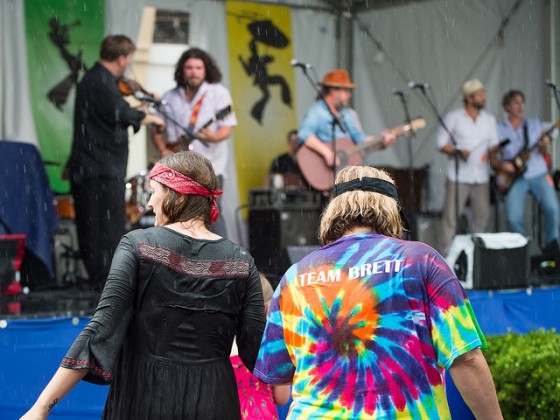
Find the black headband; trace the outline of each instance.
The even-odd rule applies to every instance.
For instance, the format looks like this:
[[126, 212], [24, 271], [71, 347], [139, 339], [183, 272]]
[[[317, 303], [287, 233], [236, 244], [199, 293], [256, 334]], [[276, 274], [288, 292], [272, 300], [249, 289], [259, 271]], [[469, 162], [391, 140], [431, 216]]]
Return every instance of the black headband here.
[[378, 178], [364, 177], [360, 179], [356, 179], [338, 184], [334, 185], [334, 198], [346, 192], [358, 190], [361, 191], [366, 191], [379, 193], [394, 199], [398, 202], [397, 187], [392, 183]]
[[[396, 186], [392, 183], [378, 178], [364, 177], [360, 179], [356, 179], [338, 184], [335, 185], [333, 193], [335, 198], [336, 197], [348, 191], [354, 191], [356, 190], [374, 192], [379, 193], [394, 199], [399, 205], [399, 200]], [[399, 209], [399, 213], [405, 230], [410, 230], [410, 225], [402, 209]]]

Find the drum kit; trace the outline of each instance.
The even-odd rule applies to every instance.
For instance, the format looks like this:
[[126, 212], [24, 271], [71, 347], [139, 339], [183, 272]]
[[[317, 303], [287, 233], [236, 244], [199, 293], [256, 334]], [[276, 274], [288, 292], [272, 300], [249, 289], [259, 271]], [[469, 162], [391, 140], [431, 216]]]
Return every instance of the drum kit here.
[[127, 230], [132, 230], [138, 228], [146, 228], [154, 225], [155, 220], [155, 216], [152, 211], [147, 205], [151, 194], [149, 184], [148, 171], [144, 170], [139, 173], [128, 180], [125, 185], [125, 209], [127, 226]]

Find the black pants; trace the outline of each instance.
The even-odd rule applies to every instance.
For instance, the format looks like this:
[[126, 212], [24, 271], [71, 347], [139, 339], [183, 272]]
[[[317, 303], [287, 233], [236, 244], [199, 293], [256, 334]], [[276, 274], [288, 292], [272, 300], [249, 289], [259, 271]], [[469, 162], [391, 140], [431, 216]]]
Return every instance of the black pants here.
[[114, 251], [125, 232], [125, 182], [115, 178], [87, 178], [78, 183], [72, 183], [72, 193], [74, 200], [77, 233], [81, 254], [87, 270], [89, 281], [93, 288], [101, 289], [106, 281]]

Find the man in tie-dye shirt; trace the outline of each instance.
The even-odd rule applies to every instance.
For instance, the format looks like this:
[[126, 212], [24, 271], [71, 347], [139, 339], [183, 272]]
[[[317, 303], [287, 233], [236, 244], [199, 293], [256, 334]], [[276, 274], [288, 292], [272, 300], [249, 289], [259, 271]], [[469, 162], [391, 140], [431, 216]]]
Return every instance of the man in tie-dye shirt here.
[[402, 229], [395, 184], [386, 173], [375, 168], [354, 166], [343, 169], [337, 176], [333, 199], [322, 217], [319, 236], [324, 246], [306, 257], [287, 271], [274, 294], [254, 374], [264, 382], [276, 385], [292, 384], [292, 401], [288, 419], [366, 419], [423, 419], [450, 418], [442, 377], [443, 369], [448, 369], [457, 387], [477, 418], [501, 419], [501, 415], [491, 375], [480, 348], [486, 344], [464, 290], [441, 256], [426, 244], [400, 240]]

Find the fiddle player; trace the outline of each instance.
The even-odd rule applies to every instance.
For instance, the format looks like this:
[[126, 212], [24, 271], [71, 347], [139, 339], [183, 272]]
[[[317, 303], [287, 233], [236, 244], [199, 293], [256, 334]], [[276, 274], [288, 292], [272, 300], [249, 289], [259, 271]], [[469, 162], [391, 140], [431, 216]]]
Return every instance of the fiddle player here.
[[[560, 248], [558, 242], [560, 217], [556, 192], [543, 154], [550, 146], [550, 137], [542, 128], [541, 121], [536, 118], [524, 118], [525, 98], [523, 92], [516, 90], [510, 90], [503, 96], [502, 105], [508, 116], [498, 124], [499, 138], [506, 141], [502, 147], [495, 147], [492, 151], [493, 158], [492, 163], [497, 175], [497, 180], [503, 179], [512, 183], [509, 187], [502, 185], [506, 192], [504, 198], [506, 218], [509, 230], [516, 233], [524, 234], [524, 214], [526, 197], [529, 192], [537, 202], [545, 218], [545, 246], [543, 250], [544, 255], [555, 260], [556, 271], [560, 273]], [[524, 163], [520, 169], [512, 163], [519, 155], [523, 156]], [[504, 179], [499, 173], [506, 172]]]
[[71, 155], [67, 166], [71, 184], [71, 190], [74, 200], [77, 233], [81, 253], [88, 275], [91, 289], [101, 289], [107, 277], [112, 257], [121, 237], [125, 232], [125, 184], [128, 155], [128, 127], [132, 126], [136, 132], [144, 124], [164, 126], [164, 122], [161, 118], [130, 107], [118, 89], [118, 81], [125, 73], [132, 61], [135, 45], [129, 38], [123, 35], [109, 35], [102, 41], [99, 61], [86, 72], [77, 86], [75, 104], [73, 141]]
[[[231, 95], [227, 88], [221, 84], [222, 74], [213, 57], [203, 50], [198, 48], [191, 48], [184, 52], [179, 59], [176, 65], [174, 76], [176, 87], [163, 95], [164, 104], [160, 109], [161, 114], [167, 123], [167, 133], [153, 132], [152, 140], [162, 158], [181, 149], [188, 148], [201, 154], [211, 161], [220, 183], [220, 190], [223, 190], [229, 151], [229, 146], [227, 141], [231, 135], [233, 126], [238, 125], [234, 113], [223, 112], [233, 105]], [[212, 231], [223, 237], [227, 236], [224, 220], [221, 211], [219, 218], [212, 227]], [[194, 134], [194, 138], [187, 138], [189, 134]], [[185, 127], [191, 132], [186, 133]]]

